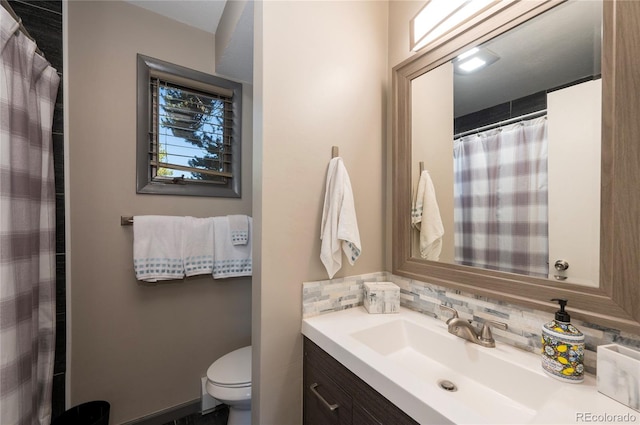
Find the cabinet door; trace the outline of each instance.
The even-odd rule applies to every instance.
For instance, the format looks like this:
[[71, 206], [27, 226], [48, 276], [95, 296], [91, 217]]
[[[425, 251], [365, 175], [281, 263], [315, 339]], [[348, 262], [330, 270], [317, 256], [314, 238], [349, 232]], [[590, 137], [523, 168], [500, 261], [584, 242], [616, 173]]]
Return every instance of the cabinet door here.
[[353, 403], [353, 425], [385, 425], [379, 421], [368, 412], [364, 407], [357, 403]]
[[342, 390], [333, 380], [329, 378], [326, 371], [323, 373], [312, 367], [307, 362], [304, 366], [304, 384], [303, 401], [304, 425], [351, 425], [352, 421], [352, 414], [351, 397]]
[[[419, 424], [357, 376], [306, 337], [304, 343], [304, 361], [303, 374], [304, 390], [303, 395], [304, 425], [331, 425], [335, 424], [372, 425], [417, 425]], [[332, 405], [339, 405], [332, 410]]]
[[[353, 400], [353, 425], [416, 425], [419, 424], [385, 398], [378, 394], [360, 392]], [[360, 397], [365, 393], [366, 397]]]
[[[379, 393], [374, 389], [363, 383], [361, 390], [354, 394], [353, 405], [354, 403], [354, 410], [360, 410], [359, 416], [363, 418], [368, 418], [368, 422], [360, 422], [361, 425], [367, 424], [376, 425], [417, 425], [419, 424], [410, 417], [394, 404]], [[354, 412], [354, 425], [356, 422]]]

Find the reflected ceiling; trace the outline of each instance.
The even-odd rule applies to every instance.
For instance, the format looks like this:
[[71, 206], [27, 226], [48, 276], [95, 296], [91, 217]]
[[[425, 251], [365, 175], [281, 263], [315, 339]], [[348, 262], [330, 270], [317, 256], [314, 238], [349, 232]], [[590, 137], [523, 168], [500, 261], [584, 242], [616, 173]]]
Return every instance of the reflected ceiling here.
[[[583, 78], [600, 74], [601, 24], [602, 15], [601, 2], [585, 1], [576, 1], [562, 4], [549, 13], [545, 14], [544, 23], [535, 19], [508, 33], [508, 37], [498, 37], [485, 43], [485, 47], [498, 55], [500, 59], [491, 65], [469, 75], [455, 75], [454, 109], [456, 117], [483, 109], [514, 99], [526, 96], [551, 87], [558, 87]], [[548, 50], [549, 44], [555, 47]]]

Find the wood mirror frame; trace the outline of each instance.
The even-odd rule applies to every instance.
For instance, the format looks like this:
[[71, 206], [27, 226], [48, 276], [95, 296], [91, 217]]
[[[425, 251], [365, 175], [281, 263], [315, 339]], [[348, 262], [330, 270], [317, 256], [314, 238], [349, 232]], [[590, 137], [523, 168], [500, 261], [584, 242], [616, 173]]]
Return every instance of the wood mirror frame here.
[[417, 280], [540, 310], [551, 312], [557, 310], [550, 298], [569, 298], [569, 309], [573, 318], [640, 335], [640, 118], [640, 56], [636, 53], [640, 45], [640, 2], [619, 0], [604, 0], [603, 10], [602, 105], [601, 216], [600, 241], [600, 287], [593, 288], [567, 283], [558, 283], [545, 279], [424, 260], [411, 256], [411, 239], [411, 80], [452, 59], [470, 44], [480, 44], [561, 3], [563, 1], [504, 2], [456, 28], [447, 35], [393, 68], [392, 162], [393, 218], [392, 270], [394, 274]]

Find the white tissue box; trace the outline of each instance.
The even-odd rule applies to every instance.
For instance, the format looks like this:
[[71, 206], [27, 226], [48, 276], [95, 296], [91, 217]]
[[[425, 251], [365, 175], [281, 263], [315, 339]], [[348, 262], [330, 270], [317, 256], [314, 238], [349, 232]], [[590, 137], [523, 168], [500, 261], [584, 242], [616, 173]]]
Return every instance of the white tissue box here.
[[364, 282], [364, 305], [369, 313], [398, 313], [400, 308], [400, 288], [396, 285], [390, 282]]
[[615, 344], [603, 345], [597, 347], [597, 388], [599, 392], [635, 410], [640, 411], [640, 389], [638, 385], [640, 381], [640, 351], [635, 350]]

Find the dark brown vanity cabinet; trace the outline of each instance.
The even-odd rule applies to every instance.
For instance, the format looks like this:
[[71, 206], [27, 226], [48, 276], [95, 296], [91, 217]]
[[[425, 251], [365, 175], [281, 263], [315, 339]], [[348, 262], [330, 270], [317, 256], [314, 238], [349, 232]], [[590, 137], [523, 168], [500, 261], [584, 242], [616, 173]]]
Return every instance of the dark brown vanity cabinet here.
[[304, 355], [303, 378], [304, 387], [303, 402], [304, 425], [414, 425], [419, 424], [411, 418], [310, 340], [304, 337]]

